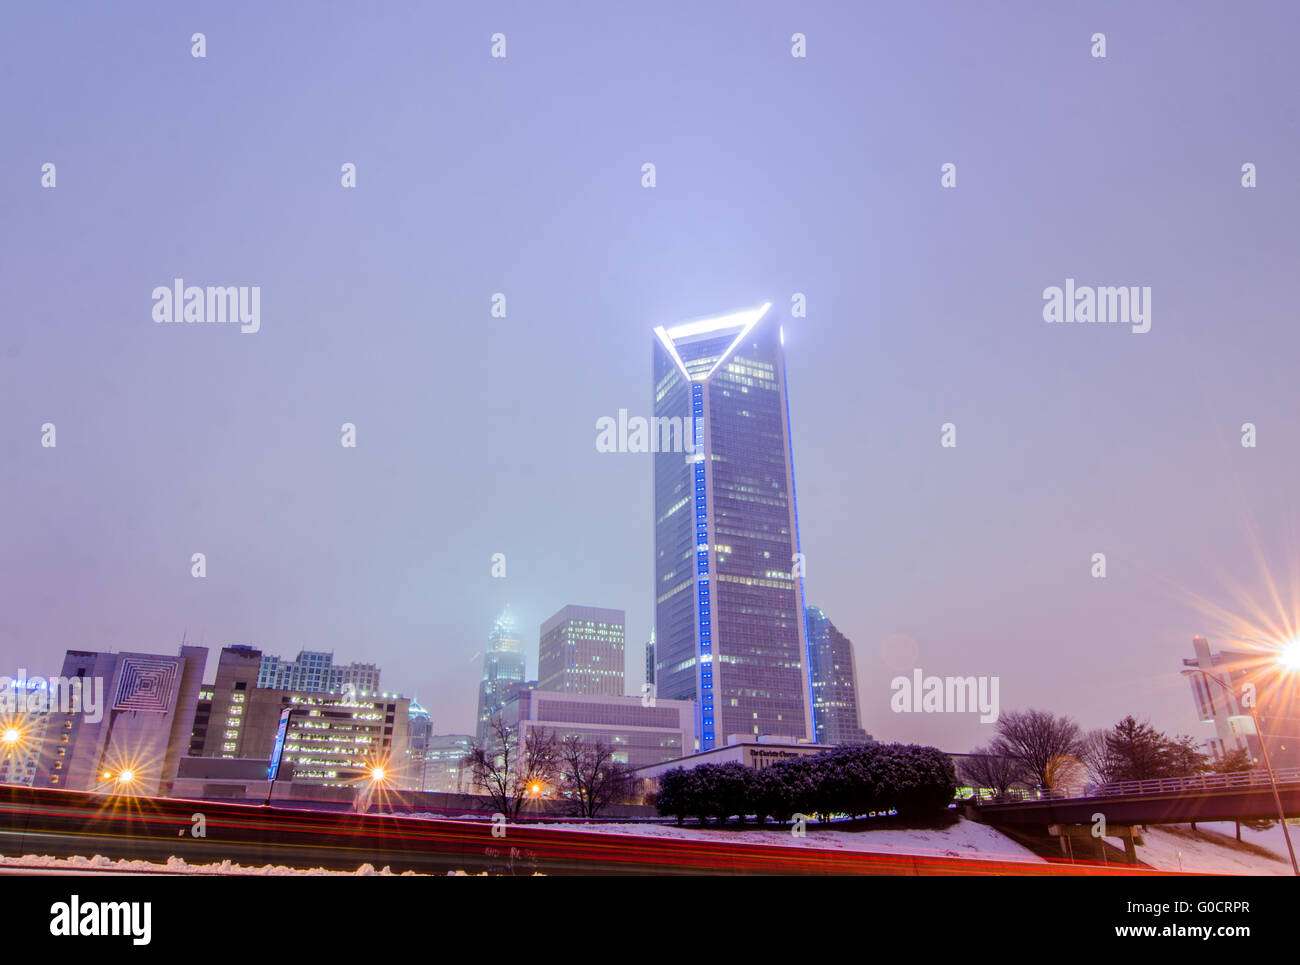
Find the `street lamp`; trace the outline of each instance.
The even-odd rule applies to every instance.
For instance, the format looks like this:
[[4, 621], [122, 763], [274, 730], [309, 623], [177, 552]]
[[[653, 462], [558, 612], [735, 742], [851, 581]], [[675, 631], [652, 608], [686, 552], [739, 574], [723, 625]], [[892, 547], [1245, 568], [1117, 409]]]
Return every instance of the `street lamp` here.
[[[24, 743], [24, 736], [21, 727], [15, 724], [4, 725], [0, 733], [0, 743], [3, 747], [3, 756], [7, 758], [12, 757], [16, 758], [20, 748]], [[18, 780], [16, 765], [13, 769], [13, 780]]]
[[[1300, 869], [1287, 825], [1287, 820], [1281, 800], [1275, 775], [1269, 758], [1263, 733], [1258, 720], [1253, 700], [1248, 702], [1230, 685], [1218, 676], [1199, 667], [1185, 669], [1183, 673], [1199, 673], [1216, 683], [1241, 704], [1246, 703], [1250, 712], [1255, 732], [1259, 740], [1262, 758], [1268, 775], [1272, 792], [1286, 842], [1294, 874], [1300, 877]], [[1283, 651], [1287, 656], [1278, 660], [1285, 666], [1290, 664], [1290, 657], [1296, 645], [1292, 643], [1290, 651]]]
[[388, 780], [388, 770], [384, 762], [379, 762], [367, 765], [354, 802], [354, 806], [357, 813], [365, 813], [375, 792], [386, 784]]

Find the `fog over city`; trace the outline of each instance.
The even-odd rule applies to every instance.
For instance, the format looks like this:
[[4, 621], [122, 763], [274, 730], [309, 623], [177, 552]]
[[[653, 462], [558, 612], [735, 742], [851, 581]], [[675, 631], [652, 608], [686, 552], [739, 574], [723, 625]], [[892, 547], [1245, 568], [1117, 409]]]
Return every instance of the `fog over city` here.
[[[462, 10], [451, 24], [429, 10], [296, 5], [183, 8], [7, 9], [0, 44], [6, 150], [0, 153], [5, 324], [0, 331], [0, 673], [58, 674], [67, 649], [174, 653], [183, 640], [217, 651], [236, 642], [291, 659], [302, 648], [381, 666], [381, 684], [428, 707], [436, 732], [472, 733], [486, 636], [509, 602], [536, 674], [539, 624], [567, 603], [626, 610], [627, 693], [637, 694], [654, 612], [653, 453], [599, 445], [601, 419], [653, 416], [653, 328], [772, 302], [769, 324], [782, 327], [805, 593], [855, 645], [861, 723], [873, 736], [966, 751], [992, 735], [980, 713], [896, 713], [891, 680], [922, 674], [997, 679], [1001, 709], [1040, 707], [1103, 728], [1133, 712], [1164, 730], [1204, 737], [1180, 669], [1197, 633], [1217, 647], [1297, 629], [1298, 333], [1291, 304], [1300, 204], [1292, 67], [1297, 10], [1279, 2], [1245, 18], [1168, 18], [1155, 5], [1097, 4], [1086, 15], [1021, 3], [986, 9], [757, 4], [741, 19], [717, 4], [577, 5], [564, 17], [519, 2]], [[1044, 308], [1068, 280], [1082, 287], [1137, 289], [1126, 321], [1045, 321]], [[185, 323], [176, 283], [238, 290], [241, 324]], [[1088, 36], [1106, 30], [1107, 57], [1088, 56]], [[196, 18], [206, 35], [206, 58], [190, 57]], [[37, 189], [44, 163], [57, 165], [57, 188]], [[507, 22], [508, 57], [486, 53]], [[807, 35], [808, 57], [790, 56], [794, 32]]]

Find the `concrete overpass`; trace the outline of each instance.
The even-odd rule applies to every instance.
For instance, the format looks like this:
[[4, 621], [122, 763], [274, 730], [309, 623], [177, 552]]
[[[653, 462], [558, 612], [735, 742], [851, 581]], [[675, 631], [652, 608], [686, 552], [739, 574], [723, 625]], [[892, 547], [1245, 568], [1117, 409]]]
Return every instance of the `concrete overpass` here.
[[[1275, 819], [1279, 816], [1267, 773], [1254, 770], [1237, 773], [1107, 784], [1086, 793], [1028, 792], [1020, 800], [983, 802], [973, 806], [977, 819], [989, 824], [1013, 826], [1091, 823], [1097, 813], [1104, 814], [1108, 825], [1149, 824]], [[1276, 772], [1283, 809], [1288, 817], [1300, 817], [1300, 767]]]

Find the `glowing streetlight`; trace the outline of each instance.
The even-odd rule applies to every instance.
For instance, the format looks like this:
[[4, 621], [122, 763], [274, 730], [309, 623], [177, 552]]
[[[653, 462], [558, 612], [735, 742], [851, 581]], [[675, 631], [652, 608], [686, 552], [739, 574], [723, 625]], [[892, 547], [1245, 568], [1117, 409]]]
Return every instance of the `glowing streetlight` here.
[[9, 727], [0, 734], [0, 739], [6, 745], [10, 747], [18, 743], [21, 739], [21, 731], [15, 727]]
[[135, 779], [135, 775], [134, 771], [130, 769], [126, 769], [121, 772], [118, 778], [119, 783], [124, 784], [131, 784]]
[[358, 780], [354, 805], [356, 813], [366, 813], [373, 797], [378, 793], [382, 796], [384, 792], [383, 788], [389, 776], [387, 767], [384, 762], [365, 764], [362, 776]]
[[1277, 658], [1278, 664], [1286, 670], [1295, 671], [1300, 671], [1300, 638], [1284, 644], [1281, 648]]

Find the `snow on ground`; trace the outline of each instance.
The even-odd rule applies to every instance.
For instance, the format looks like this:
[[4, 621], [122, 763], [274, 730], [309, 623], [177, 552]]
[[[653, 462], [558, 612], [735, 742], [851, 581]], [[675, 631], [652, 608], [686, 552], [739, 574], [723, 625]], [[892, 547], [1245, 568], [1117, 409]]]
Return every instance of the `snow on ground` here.
[[[334, 871], [321, 868], [299, 869], [282, 866], [244, 866], [228, 861], [209, 864], [190, 864], [181, 858], [173, 856], [163, 863], [126, 859], [116, 860], [100, 855], [89, 858], [78, 856], [63, 858], [49, 856], [28, 855], [21, 857], [0, 856], [0, 868], [47, 869], [53, 871], [94, 873], [99, 872], [132, 873], [199, 874], [263, 876], [296, 875], [300, 876], [377, 875], [390, 876], [395, 874], [387, 867], [377, 872], [371, 864], [363, 864], [355, 872]], [[403, 875], [415, 875], [413, 871]]]
[[743, 843], [927, 856], [965, 857], [1032, 862], [1044, 861], [1040, 857], [989, 826], [959, 818], [956, 823], [941, 829], [910, 829], [884, 828], [873, 830], [841, 830], [808, 823], [806, 837], [796, 837], [787, 830], [759, 830], [750, 825], [747, 830], [738, 830], [734, 824], [727, 828], [646, 824], [540, 824], [531, 826], [594, 833], [607, 833]]
[[[1255, 831], [1242, 827], [1242, 846], [1235, 842], [1235, 826], [1233, 822], [1216, 823], [1198, 823], [1195, 833], [1188, 824], [1152, 826], [1142, 829], [1141, 835], [1145, 843], [1137, 848], [1138, 860], [1162, 870], [1212, 874], [1291, 875], [1292, 871], [1280, 823], [1265, 831]], [[1300, 845], [1300, 827], [1290, 826], [1293, 841]], [[1122, 849], [1123, 843], [1108, 839]], [[1269, 854], [1260, 854], [1257, 849], [1264, 849]]]
[[[961, 818], [948, 827], [935, 829], [888, 828], [852, 830], [808, 824], [806, 837], [796, 837], [787, 830], [707, 826], [635, 823], [584, 824], [573, 822], [527, 825], [533, 827], [589, 833], [716, 841], [921, 856], [972, 857], [997, 860], [1040, 862], [1045, 860], [988, 826]], [[1291, 869], [1280, 824], [1259, 832], [1242, 827], [1243, 845], [1236, 844], [1234, 823], [1199, 823], [1195, 832], [1187, 825], [1150, 826], [1140, 832], [1145, 843], [1138, 847], [1138, 860], [1159, 870], [1250, 875], [1291, 875]], [[388, 867], [378, 870], [368, 863], [351, 872], [274, 866], [244, 866], [228, 861], [196, 865], [174, 856], [162, 863], [126, 859], [114, 860], [103, 856], [62, 858], [28, 855], [21, 857], [0, 856], [0, 870], [11, 868], [73, 873], [148, 873], [276, 876], [395, 875]], [[1291, 826], [1292, 839], [1300, 848], [1300, 827]], [[1107, 838], [1115, 846], [1123, 850], [1123, 841]]]

